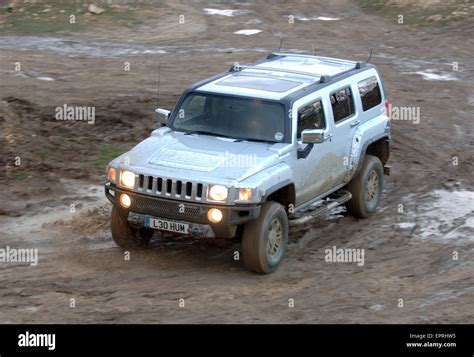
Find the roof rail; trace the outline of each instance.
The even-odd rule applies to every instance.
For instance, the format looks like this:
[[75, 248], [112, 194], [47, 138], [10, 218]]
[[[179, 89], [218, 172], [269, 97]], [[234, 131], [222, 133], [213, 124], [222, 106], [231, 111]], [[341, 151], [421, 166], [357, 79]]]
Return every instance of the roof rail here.
[[278, 56], [274, 53], [269, 53], [266, 57], [266, 59], [271, 59], [275, 57], [276, 57]]
[[243, 65], [235, 65], [230, 68], [230, 72], [240, 71], [244, 69], [251, 69], [258, 70], [275, 72], [279, 72], [295, 74], [312, 77], [321, 78], [321, 75], [319, 74], [308, 72], [292, 70], [283, 68], [265, 67], [261, 66]]
[[267, 55], [267, 57], [268, 59], [279, 56], [286, 56], [303, 57], [309, 57], [313, 58], [315, 57], [314, 55], [300, 54], [287, 53], [277, 52], [273, 52]]
[[302, 54], [284, 53], [276, 52], [275, 52], [268, 54], [267, 59], [270, 59], [277, 56], [290, 56], [294, 57], [311, 58], [316, 58], [325, 62], [327, 62], [344, 65], [344, 64], [349, 65], [351, 64], [355, 66], [357, 62], [352, 60], [338, 59], [339, 58], [327, 57], [314, 55]]
[[327, 75], [322, 75], [324, 76], [321, 76], [319, 83], [325, 83], [331, 80], [331, 76]]

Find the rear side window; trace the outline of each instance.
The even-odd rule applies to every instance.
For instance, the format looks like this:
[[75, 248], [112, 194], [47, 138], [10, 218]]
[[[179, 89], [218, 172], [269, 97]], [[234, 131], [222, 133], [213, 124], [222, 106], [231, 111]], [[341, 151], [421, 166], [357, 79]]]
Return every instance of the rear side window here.
[[301, 136], [301, 132], [306, 129], [325, 129], [325, 119], [323, 107], [322, 102], [319, 100], [303, 107], [298, 110], [298, 120], [297, 137], [300, 138]]
[[359, 91], [361, 98], [363, 110], [366, 111], [380, 104], [382, 100], [381, 95], [380, 87], [377, 78], [373, 76], [367, 79], [360, 82], [358, 84]]
[[355, 111], [354, 108], [353, 96], [350, 87], [348, 87], [339, 90], [331, 94], [330, 97], [333, 113], [335, 124], [353, 115]]

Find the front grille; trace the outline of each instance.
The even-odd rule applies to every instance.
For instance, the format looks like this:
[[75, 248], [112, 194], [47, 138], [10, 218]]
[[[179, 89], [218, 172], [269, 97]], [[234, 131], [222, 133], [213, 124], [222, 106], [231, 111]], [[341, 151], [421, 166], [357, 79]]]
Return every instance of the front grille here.
[[202, 199], [205, 188], [203, 184], [189, 181], [175, 180], [164, 178], [151, 176], [140, 174], [138, 181], [138, 190], [156, 196], [169, 197], [183, 199], [200, 201]]
[[161, 201], [144, 197], [134, 197], [134, 207], [140, 211], [145, 212], [149, 214], [159, 216], [161, 215], [177, 217], [177, 218], [190, 217], [196, 218], [200, 217], [200, 211], [199, 207], [189, 206], [179, 202], [165, 201]]

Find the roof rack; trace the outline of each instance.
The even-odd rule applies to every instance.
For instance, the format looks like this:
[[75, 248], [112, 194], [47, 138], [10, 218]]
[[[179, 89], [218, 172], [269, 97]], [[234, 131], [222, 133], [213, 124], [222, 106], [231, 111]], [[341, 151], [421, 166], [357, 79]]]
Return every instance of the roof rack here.
[[321, 78], [321, 75], [319, 74], [308, 72], [292, 70], [284, 68], [265, 67], [261, 66], [243, 65], [235, 65], [231, 67], [229, 71], [232, 72], [240, 71], [244, 69], [251, 69], [258, 70], [275, 72], [279, 72], [295, 74], [306, 76]]
[[367, 63], [368, 62], [347, 60], [329, 57], [320, 56], [312, 55], [301, 54], [283, 53], [275, 52], [268, 55], [267, 54], [267, 59], [271, 59], [275, 57], [282, 56], [287, 56], [307, 58], [316, 58], [322, 61], [329, 63], [344, 65], [353, 65], [355, 70], [356, 69], [364, 68]]
[[289, 56], [293, 57], [312, 58], [316, 58], [320, 60], [325, 62], [344, 65], [348, 65], [352, 64], [354, 65], [358, 62], [356, 61], [348, 60], [335, 58], [331, 57], [327, 57], [314, 55], [302, 54], [285, 53], [277, 52], [273, 52], [268, 55], [267, 58], [268, 60], [277, 56]]
[[[246, 69], [273, 72], [278, 72], [294, 74], [310, 77], [314, 77], [319, 79], [319, 83], [325, 83], [331, 80], [333, 76], [314, 73], [301, 71], [284, 68], [270, 67], [260, 66], [266, 61], [262, 61], [255, 65], [235, 65], [230, 68], [228, 72], [237, 72]], [[366, 66], [366, 62], [348, 60], [310, 55], [298, 54], [284, 53], [274, 52], [276, 53], [271, 53], [266, 57], [268, 60], [280, 56], [287, 56], [309, 58], [315, 58], [324, 62], [348, 66], [352, 67], [335, 75], [334, 76], [338, 76], [356, 69], [360, 69]]]

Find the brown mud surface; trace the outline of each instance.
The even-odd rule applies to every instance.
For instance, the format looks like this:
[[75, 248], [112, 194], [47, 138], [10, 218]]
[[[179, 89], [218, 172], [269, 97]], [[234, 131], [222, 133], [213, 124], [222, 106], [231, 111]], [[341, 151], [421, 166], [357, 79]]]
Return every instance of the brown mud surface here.
[[[473, 134], [474, 112], [474, 21], [455, 21], [442, 26], [399, 25], [396, 17], [383, 16], [353, 1], [337, 0], [302, 2], [290, 6], [287, 2], [174, 1], [162, 2], [154, 9], [147, 5], [132, 7], [133, 19], [124, 19], [134, 25], [117, 26], [108, 12], [124, 10], [111, 8], [101, 15], [83, 15], [90, 26], [76, 32], [17, 33], [6, 25], [9, 15], [0, 14], [0, 165], [0, 248], [38, 248], [38, 266], [0, 262], [0, 322], [5, 323], [202, 323], [474, 323], [474, 179]], [[236, 241], [157, 237], [149, 249], [131, 252], [130, 260], [125, 260], [123, 251], [113, 244], [109, 229], [110, 205], [103, 196], [104, 169], [108, 161], [148, 136], [157, 125], [152, 114], [157, 105], [170, 109], [186, 86], [218, 72], [227, 70], [235, 62], [244, 63], [259, 59], [277, 48], [280, 34], [285, 36], [282, 51], [312, 53], [312, 45], [320, 55], [365, 60], [373, 47], [372, 62], [380, 67], [390, 102], [396, 106], [421, 107], [420, 123], [393, 119], [392, 172], [386, 183], [380, 210], [368, 220], [357, 220], [339, 209], [303, 227], [292, 230], [285, 259], [275, 274], [260, 276], [247, 272], [233, 257], [240, 244]], [[65, 104], [96, 107], [95, 123], [56, 121], [53, 108]], [[326, 248], [365, 248], [365, 265], [325, 262]], [[232, 16], [206, 13], [205, 9], [240, 10]], [[262, 32], [247, 36], [233, 33], [245, 29], [258, 29]], [[161, 69], [159, 104], [157, 100], [158, 62]], [[295, 24], [288, 24], [289, 14], [295, 15]], [[21, 71], [15, 71], [15, 62], [21, 62]], [[130, 62], [130, 71], [124, 71], [124, 62]], [[76, 302], [75, 309], [68, 306], [72, 297]], [[453, 62], [458, 62], [459, 70], [453, 72]], [[186, 307], [179, 307], [179, 299], [184, 299]], [[21, 166], [15, 166], [16, 157], [21, 158]], [[294, 299], [294, 307], [288, 307], [289, 299]], [[184, 25], [177, 21], [184, 14]]]

